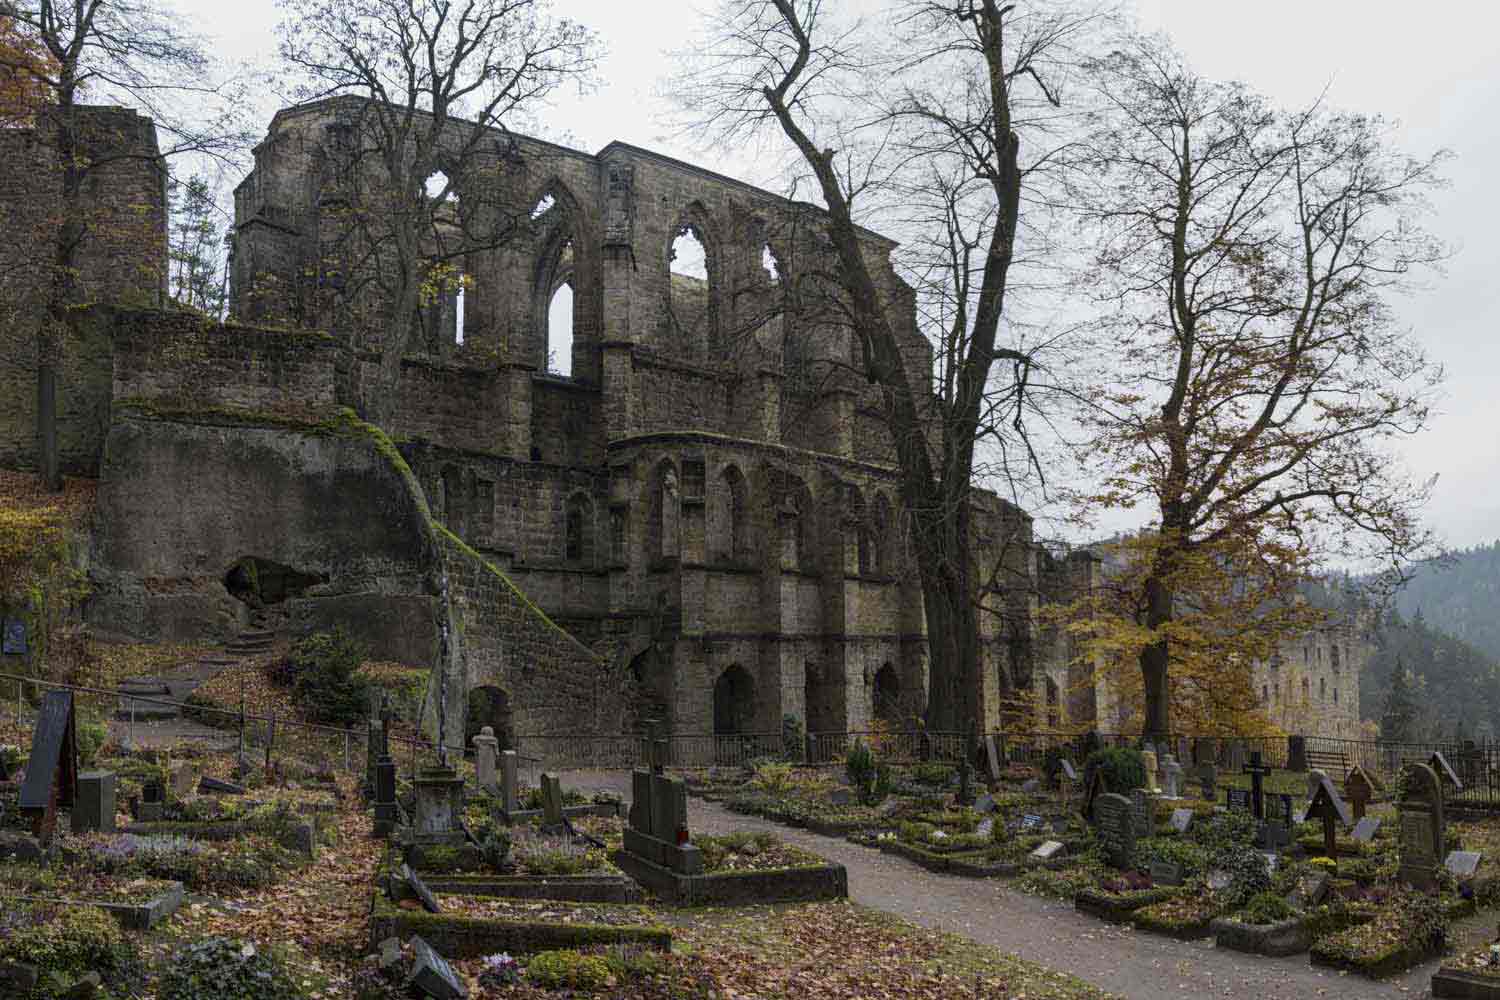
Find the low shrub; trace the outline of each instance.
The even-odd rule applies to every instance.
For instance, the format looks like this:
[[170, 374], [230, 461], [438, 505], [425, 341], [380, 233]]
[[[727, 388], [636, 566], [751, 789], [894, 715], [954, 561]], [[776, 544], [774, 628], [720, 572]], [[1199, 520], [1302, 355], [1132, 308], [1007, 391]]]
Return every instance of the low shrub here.
[[1223, 892], [1230, 908], [1238, 908], [1245, 905], [1254, 897], [1270, 889], [1272, 882], [1264, 856], [1247, 845], [1225, 847], [1213, 856], [1212, 867], [1228, 874], [1230, 882]]
[[919, 763], [910, 768], [911, 780], [917, 783], [930, 786], [945, 787], [951, 784], [956, 771], [952, 765], [935, 762], [931, 763]]
[[352, 725], [363, 717], [368, 705], [368, 683], [356, 673], [365, 661], [365, 649], [339, 627], [330, 632], [316, 633], [301, 640], [292, 647], [287, 670], [291, 675], [293, 691], [299, 705], [311, 721], [336, 725]]
[[1272, 924], [1289, 919], [1295, 912], [1291, 905], [1282, 897], [1273, 892], [1263, 891], [1250, 898], [1235, 915], [1240, 922], [1258, 925]]
[[763, 790], [772, 795], [789, 795], [795, 787], [792, 764], [777, 762], [775, 763], [764, 763], [757, 765], [751, 783], [755, 787]]
[[1134, 789], [1144, 787], [1146, 783], [1146, 773], [1144, 759], [1139, 750], [1123, 747], [1110, 747], [1095, 751], [1086, 759], [1083, 780], [1085, 789], [1091, 787], [1095, 773], [1102, 774], [1109, 792], [1127, 795]]
[[121, 931], [117, 921], [104, 910], [89, 905], [64, 908], [37, 907], [8, 909], [0, 926], [0, 961], [25, 963], [37, 966], [43, 976], [36, 996], [59, 995], [80, 976], [95, 969], [112, 982], [122, 983], [139, 978], [142, 966], [133, 946]]
[[241, 1000], [301, 1000], [305, 995], [278, 954], [263, 950], [252, 943], [221, 937], [209, 937], [187, 944], [177, 952], [162, 977], [157, 994], [158, 1000], [214, 1000], [231, 997]]
[[1250, 813], [1230, 810], [1195, 820], [1188, 833], [1188, 838], [1213, 853], [1234, 847], [1244, 847], [1249, 845], [1255, 836], [1257, 822]]
[[79, 767], [92, 767], [99, 752], [108, 740], [108, 727], [103, 721], [79, 722], [76, 728], [76, 741]]
[[1199, 846], [1174, 837], [1154, 837], [1137, 843], [1137, 857], [1140, 863], [1148, 865], [1153, 862], [1179, 865], [1186, 877], [1201, 876], [1207, 869], [1207, 856], [1205, 851]]
[[873, 786], [876, 778], [877, 766], [875, 752], [862, 740], [856, 739], [846, 752], [846, 775], [851, 785], [864, 796]]
[[782, 755], [785, 762], [793, 763], [802, 761], [806, 746], [806, 732], [803, 723], [796, 715], [788, 713], [783, 716], [781, 725], [782, 739]]
[[567, 988], [593, 990], [604, 987], [612, 976], [608, 962], [602, 957], [582, 954], [575, 950], [541, 951], [531, 958], [527, 967], [527, 980], [533, 984], [548, 988]]

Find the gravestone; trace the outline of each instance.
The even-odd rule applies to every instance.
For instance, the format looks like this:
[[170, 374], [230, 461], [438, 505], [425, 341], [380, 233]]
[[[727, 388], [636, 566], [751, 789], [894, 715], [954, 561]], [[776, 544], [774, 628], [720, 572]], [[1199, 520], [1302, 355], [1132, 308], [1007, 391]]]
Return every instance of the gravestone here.
[[116, 776], [113, 772], [89, 771], [78, 774], [78, 795], [71, 814], [71, 831], [76, 834], [86, 832], [114, 832], [116, 811]]
[[561, 787], [559, 777], [544, 773], [540, 776], [543, 810], [543, 822], [545, 826], [553, 827], [562, 825], [563, 819], [563, 808]]
[[1352, 823], [1352, 815], [1327, 776], [1323, 775], [1307, 806], [1306, 813], [1308, 819], [1322, 821], [1324, 851], [1327, 857], [1332, 858], [1336, 857], [1337, 823], [1347, 827]]
[[1217, 798], [1217, 766], [1211, 762], [1206, 762], [1199, 765], [1198, 770], [1198, 778], [1200, 785], [1200, 798], [1211, 803], [1215, 802]]
[[1445, 867], [1456, 877], [1461, 881], [1473, 878], [1482, 860], [1482, 852], [1455, 850], [1449, 853], [1445, 860]]
[[166, 804], [165, 786], [158, 780], [152, 779], [144, 782], [141, 789], [141, 796], [137, 812], [137, 819], [142, 822], [158, 822], [164, 819]]
[[1226, 769], [1232, 773], [1241, 772], [1245, 765], [1245, 746], [1243, 741], [1239, 739], [1230, 739], [1228, 743], [1226, 753]]
[[974, 811], [982, 815], [988, 814], [994, 812], [996, 808], [996, 804], [993, 796], [986, 794], [979, 797], [976, 801], [973, 807]]
[[1301, 773], [1308, 770], [1308, 763], [1306, 741], [1306, 737], [1301, 735], [1288, 735], [1287, 770], [1296, 773]]
[[422, 769], [415, 780], [415, 800], [412, 835], [417, 843], [439, 845], [456, 845], [464, 842], [465, 836], [459, 824], [464, 808], [464, 780], [455, 770], [445, 767], [428, 767]]
[[1164, 797], [1171, 799], [1181, 798], [1183, 774], [1183, 767], [1174, 756], [1168, 755], [1162, 767], [1162, 784]]
[[518, 811], [518, 756], [515, 750], [507, 750], [500, 753], [500, 791], [503, 810], [508, 814]]
[[1380, 817], [1367, 816], [1362, 818], [1357, 822], [1351, 835], [1352, 839], [1359, 843], [1370, 843], [1374, 838], [1381, 824]]
[[1177, 738], [1176, 757], [1179, 762], [1194, 763], [1191, 756], [1192, 748], [1191, 742], [1186, 736]]
[[1149, 866], [1149, 873], [1154, 886], [1180, 886], [1183, 881], [1182, 865], [1172, 862], [1152, 861]]
[[994, 832], [995, 821], [993, 817], [987, 817], [981, 821], [975, 829], [975, 836], [986, 839], [990, 838]]
[[1048, 840], [1041, 844], [1031, 852], [1031, 857], [1045, 862], [1062, 855], [1065, 850], [1065, 844], [1055, 840]]
[[199, 794], [211, 794], [242, 795], [246, 794], [246, 788], [241, 785], [206, 775], [199, 780], [198, 788]]
[[1136, 837], [1136, 823], [1130, 798], [1114, 793], [1101, 793], [1094, 801], [1094, 821], [1098, 831], [1098, 836], [1108, 861], [1114, 868], [1122, 868], [1130, 863], [1134, 852]]
[[20, 790], [18, 807], [22, 814], [32, 818], [32, 834], [45, 844], [50, 843], [56, 827], [57, 811], [73, 807], [77, 788], [77, 750], [73, 695], [68, 691], [50, 691], [45, 694], [33, 731], [33, 739], [24, 782]]
[[1226, 787], [1226, 807], [1231, 810], [1252, 812], [1251, 794], [1248, 790], [1244, 790], [1231, 787]]
[[1364, 819], [1367, 804], [1373, 796], [1374, 787], [1368, 776], [1362, 767], [1357, 765], [1347, 774], [1344, 785], [1345, 795], [1356, 821]]
[[1131, 798], [1132, 806], [1132, 816], [1137, 837], [1148, 837], [1153, 834], [1152, 809], [1151, 798], [1144, 789], [1133, 789]]
[[399, 808], [396, 795], [396, 764], [388, 754], [380, 756], [377, 760], [374, 775], [375, 779], [373, 792], [374, 804], [374, 832], [376, 837], [389, 837], [394, 831], [399, 822]]
[[1022, 832], [1030, 832], [1041, 828], [1043, 824], [1043, 820], [1041, 816], [1036, 814], [1025, 814], [1021, 817], [1019, 828]]
[[853, 801], [852, 789], [845, 787], [839, 787], [831, 790], [829, 794], [829, 801], [831, 805], [841, 807], [850, 805]]
[[1192, 753], [1191, 760], [1194, 765], [1217, 764], [1216, 743], [1215, 739], [1204, 737], [1197, 737], [1192, 740]]
[[1080, 779], [1079, 773], [1070, 758], [1063, 757], [1060, 762], [1061, 773], [1063, 778], [1067, 781], [1077, 783]]
[[1257, 750], [1251, 753], [1249, 762], [1241, 768], [1242, 773], [1248, 774], [1251, 778], [1251, 796], [1250, 801], [1252, 814], [1258, 819], [1265, 819], [1263, 784], [1263, 777], [1271, 772], [1271, 768], [1263, 763], [1261, 752]]
[[1081, 811], [1084, 818], [1091, 822], [1093, 821], [1094, 811], [1093, 805], [1098, 796], [1108, 791], [1107, 783], [1103, 776], [1102, 769], [1096, 769], [1090, 779], [1087, 791], [1084, 797]]
[[28, 649], [26, 625], [24, 621], [18, 620], [6, 620], [0, 628], [0, 654], [22, 656], [27, 654]]
[[1156, 753], [1151, 750], [1142, 750], [1141, 756], [1145, 765], [1146, 781], [1146, 790], [1152, 793], [1158, 792], [1160, 788], [1158, 781], [1158, 763]]
[[426, 910], [431, 913], [441, 913], [441, 907], [434, 895], [426, 884], [408, 864], [403, 863], [401, 869], [402, 877], [415, 894]]
[[1464, 787], [1462, 782], [1441, 751], [1434, 751], [1427, 764], [1437, 775], [1445, 790], [1462, 791]]
[[409, 943], [413, 951], [414, 959], [411, 973], [406, 982], [408, 989], [416, 989], [437, 1000], [464, 1000], [468, 995], [467, 989], [448, 962], [419, 937], [413, 936]]
[[198, 781], [198, 772], [191, 764], [183, 764], [172, 770], [171, 775], [171, 786], [174, 797], [180, 799], [192, 794]]
[[1312, 871], [1300, 877], [1295, 888], [1287, 897], [1287, 903], [1299, 909], [1307, 909], [1319, 905], [1327, 895], [1331, 884], [1331, 877], [1328, 872]]
[[1402, 779], [1398, 784], [1400, 795], [1397, 803], [1398, 823], [1399, 878], [1420, 889], [1430, 888], [1435, 883], [1435, 872], [1443, 856], [1445, 831], [1441, 782], [1434, 770], [1423, 764], [1409, 764], [1403, 769]]
[[997, 748], [995, 736], [991, 735], [986, 735], [984, 740], [986, 756], [987, 776], [990, 783], [995, 784], [1000, 781], [1002, 770], [1000, 762], [1000, 755]]
[[494, 735], [492, 726], [484, 726], [472, 741], [475, 751], [476, 782], [481, 789], [494, 792], [497, 788], [497, 761], [499, 741]]
[[687, 796], [685, 782], [649, 771], [639, 769], [632, 772], [632, 800], [624, 835], [624, 848], [626, 852], [684, 875], [700, 874], [703, 869], [701, 852], [690, 842], [687, 821]]
[[1184, 808], [1178, 808], [1173, 811], [1170, 821], [1171, 827], [1180, 835], [1186, 834], [1190, 828], [1195, 814], [1192, 809]]

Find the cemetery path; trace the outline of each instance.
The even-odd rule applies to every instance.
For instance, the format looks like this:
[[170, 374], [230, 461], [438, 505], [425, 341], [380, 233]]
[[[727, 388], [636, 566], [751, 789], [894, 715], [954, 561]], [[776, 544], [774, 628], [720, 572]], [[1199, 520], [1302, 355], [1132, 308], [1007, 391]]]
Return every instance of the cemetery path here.
[[[1310, 965], [1306, 955], [1277, 959], [1249, 956], [1215, 947], [1211, 941], [1182, 942], [1102, 922], [1075, 912], [1071, 905], [1015, 892], [999, 882], [933, 874], [902, 859], [865, 847], [727, 811], [719, 805], [695, 799], [690, 804], [690, 827], [708, 834], [738, 830], [764, 830], [846, 866], [852, 901], [888, 912], [922, 926], [949, 931], [1062, 972], [1072, 973], [1129, 1000], [1158, 1000], [1165, 997], [1253, 998], [1257, 1000], [1346, 1000], [1391, 996], [1426, 997], [1436, 960], [1391, 979], [1377, 982]], [[575, 771], [564, 775], [564, 785], [611, 790], [630, 799], [629, 772]]]

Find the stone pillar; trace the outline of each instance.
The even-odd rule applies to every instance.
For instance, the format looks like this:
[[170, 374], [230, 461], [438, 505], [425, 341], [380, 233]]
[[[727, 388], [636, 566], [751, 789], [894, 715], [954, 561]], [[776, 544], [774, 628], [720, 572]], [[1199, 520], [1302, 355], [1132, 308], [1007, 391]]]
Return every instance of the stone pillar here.
[[373, 795], [375, 803], [374, 810], [375, 825], [374, 832], [377, 837], [388, 837], [396, 828], [399, 818], [399, 810], [396, 797], [396, 764], [389, 755], [383, 755], [378, 759], [375, 770], [375, 778]]
[[507, 814], [515, 812], [518, 807], [518, 756], [515, 750], [506, 750], [500, 753], [500, 786], [502, 807]]
[[504, 450], [509, 457], [522, 462], [531, 461], [532, 435], [532, 367], [524, 365], [512, 365], [506, 367], [501, 374], [506, 390], [506, 418]]
[[638, 407], [632, 345], [627, 342], [606, 342], [602, 347], [602, 396], [607, 440], [618, 440], [636, 433], [638, 422]]
[[77, 795], [71, 814], [71, 829], [74, 834], [85, 832], [113, 832], [115, 828], [116, 798], [116, 776], [113, 772], [94, 771], [78, 773], [77, 778]]
[[481, 789], [494, 790], [496, 786], [498, 740], [494, 735], [492, 727], [484, 726], [479, 734], [472, 739], [475, 750], [476, 781]]

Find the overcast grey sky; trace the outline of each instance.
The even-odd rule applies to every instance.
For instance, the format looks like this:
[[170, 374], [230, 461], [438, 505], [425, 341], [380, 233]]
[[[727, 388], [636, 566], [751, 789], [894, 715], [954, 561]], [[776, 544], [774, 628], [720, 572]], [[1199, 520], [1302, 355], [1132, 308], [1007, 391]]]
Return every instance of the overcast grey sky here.
[[[1460, 547], [1500, 539], [1500, 341], [1493, 318], [1500, 312], [1500, 246], [1500, 132], [1495, 123], [1500, 101], [1500, 15], [1493, 4], [1470, 0], [1433, 0], [1421, 5], [1376, 0], [1135, 0], [1143, 27], [1165, 30], [1204, 75], [1244, 81], [1281, 103], [1302, 104], [1328, 85], [1333, 105], [1399, 120], [1401, 147], [1417, 155], [1444, 146], [1456, 154], [1447, 171], [1452, 186], [1436, 195], [1432, 228], [1457, 250], [1445, 273], [1398, 307], [1426, 348], [1449, 372], [1445, 395], [1428, 432], [1406, 443], [1405, 460], [1418, 476], [1440, 476], [1428, 518], [1447, 543]], [[699, 24], [695, 5], [675, 0], [568, 0], [559, 7], [601, 33], [609, 50], [601, 66], [602, 87], [581, 99], [566, 93], [550, 116], [550, 135], [592, 151], [615, 139], [647, 146], [753, 182], [767, 172], [735, 150], [696, 148], [667, 136], [666, 107], [654, 96], [670, 52], [684, 48]], [[222, 56], [269, 63], [275, 55], [276, 6], [269, 0], [172, 0], [218, 42]], [[267, 121], [277, 101], [267, 98]]]

